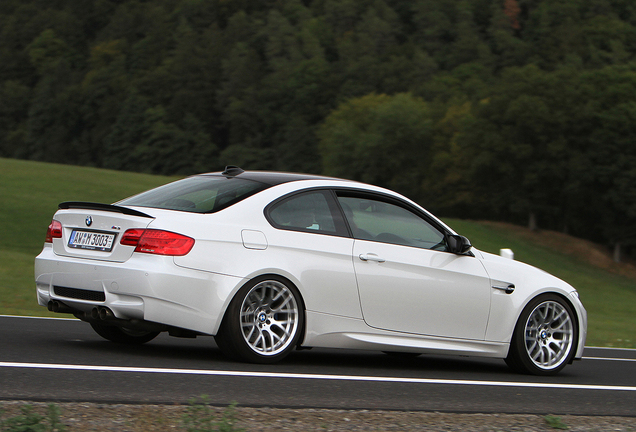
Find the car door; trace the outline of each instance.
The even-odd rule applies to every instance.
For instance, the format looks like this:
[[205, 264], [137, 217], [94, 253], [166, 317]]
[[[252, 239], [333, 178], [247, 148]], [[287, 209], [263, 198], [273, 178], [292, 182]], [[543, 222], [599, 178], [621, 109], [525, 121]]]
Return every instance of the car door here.
[[273, 269], [279, 267], [287, 271], [300, 281], [300, 286], [307, 311], [361, 319], [362, 318], [357, 287], [351, 256], [354, 241], [348, 234], [347, 228], [333, 195], [329, 190], [319, 189], [310, 189], [287, 195], [269, 205], [266, 210], [266, 218], [276, 230], [268, 234], [268, 250], [275, 261], [270, 264]]
[[490, 306], [490, 285], [488, 275], [479, 260], [470, 255], [458, 255], [447, 252], [443, 228], [407, 203], [381, 196], [360, 195], [353, 192], [340, 191], [338, 198], [354, 237], [353, 259], [364, 320], [370, 326], [381, 329], [425, 335], [484, 340]]

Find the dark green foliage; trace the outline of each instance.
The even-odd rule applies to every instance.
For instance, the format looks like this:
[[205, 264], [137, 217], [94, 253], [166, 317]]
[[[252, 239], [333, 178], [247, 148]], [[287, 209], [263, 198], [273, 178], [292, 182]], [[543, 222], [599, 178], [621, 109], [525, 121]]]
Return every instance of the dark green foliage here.
[[566, 430], [570, 428], [563, 422], [561, 418], [556, 416], [549, 415], [544, 417], [545, 420], [549, 427], [553, 428], [554, 429]]
[[38, 0], [0, 0], [0, 156], [164, 174], [187, 174], [237, 164], [249, 169], [273, 169], [335, 174], [398, 188], [444, 214], [537, 223], [614, 244], [629, 245], [636, 236], [636, 211], [634, 134], [636, 57], [636, 7], [628, 0], [241, 0], [87, 0], [45, 2]]
[[187, 413], [183, 417], [183, 427], [189, 432], [211, 432], [215, 431], [222, 432], [241, 432], [245, 430], [236, 426], [237, 421], [235, 408], [237, 404], [233, 403], [225, 409], [218, 421], [210, 405], [209, 396], [203, 395], [199, 398], [194, 398], [190, 399]]
[[544, 71], [533, 65], [507, 69], [487, 100], [480, 101], [471, 111], [472, 120], [461, 127], [457, 143], [466, 159], [465, 168], [479, 184], [474, 189], [477, 193], [469, 197], [474, 212], [500, 218], [515, 215], [535, 215], [542, 226], [558, 229], [566, 229], [575, 234], [599, 241], [608, 240], [612, 242], [630, 240], [636, 233], [634, 218], [636, 187], [634, 181], [634, 101], [636, 97], [636, 76], [634, 66], [609, 66], [596, 70], [582, 70], [572, 67], [564, 67], [552, 72]]
[[60, 411], [59, 407], [53, 404], [49, 404], [47, 410], [47, 417], [42, 416], [34, 411], [32, 405], [24, 405], [20, 407], [21, 415], [16, 416], [5, 419], [0, 416], [0, 427], [2, 431], [13, 432], [62, 432], [66, 430], [64, 424], [60, 422]]
[[433, 142], [433, 120], [428, 104], [421, 99], [408, 94], [398, 94], [394, 96], [380, 95], [370, 95], [344, 103], [329, 115], [320, 131], [321, 143], [321, 151], [326, 174], [362, 181], [398, 190], [413, 198], [418, 198], [421, 194], [421, 184], [427, 176], [430, 164], [431, 149]]

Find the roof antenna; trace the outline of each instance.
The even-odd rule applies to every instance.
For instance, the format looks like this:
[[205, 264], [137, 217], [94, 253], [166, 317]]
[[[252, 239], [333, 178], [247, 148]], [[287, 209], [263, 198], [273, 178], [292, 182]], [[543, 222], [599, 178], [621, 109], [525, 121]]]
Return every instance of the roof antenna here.
[[227, 176], [236, 176], [244, 172], [244, 170], [239, 167], [231, 165], [227, 165], [222, 173], [222, 175]]

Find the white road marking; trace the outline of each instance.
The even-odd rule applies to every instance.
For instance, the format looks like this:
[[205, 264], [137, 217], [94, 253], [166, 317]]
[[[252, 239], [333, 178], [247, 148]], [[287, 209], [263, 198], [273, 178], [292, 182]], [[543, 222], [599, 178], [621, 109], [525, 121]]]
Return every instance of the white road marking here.
[[102, 366], [35, 363], [0, 362], [0, 367], [9, 368], [23, 368], [57, 370], [147, 373], [180, 374], [189, 375], [222, 376], [261, 378], [304, 379], [352, 381], [424, 384], [465, 385], [480, 386], [513, 387], [558, 389], [591, 390], [626, 391], [636, 391], [636, 387], [628, 386], [588, 385], [553, 383], [508, 382], [494, 381], [460, 380], [414, 378], [386, 377], [341, 375], [313, 374], [280, 373], [264, 372], [234, 371], [187, 369], [128, 367]]
[[581, 359], [586, 360], [595, 360], [614, 361], [632, 362], [636, 362], [636, 359], [618, 358], [595, 357], [584, 357]]

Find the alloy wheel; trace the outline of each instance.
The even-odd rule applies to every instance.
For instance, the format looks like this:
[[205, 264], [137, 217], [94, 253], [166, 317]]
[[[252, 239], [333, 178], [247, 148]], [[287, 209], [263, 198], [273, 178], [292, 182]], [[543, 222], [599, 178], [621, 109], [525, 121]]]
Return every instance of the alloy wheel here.
[[256, 353], [266, 356], [274, 356], [285, 350], [294, 339], [298, 329], [300, 310], [296, 299], [291, 289], [281, 282], [276, 280], [267, 280], [257, 284], [248, 292], [243, 301], [240, 310], [241, 331], [246, 344]]
[[546, 301], [537, 305], [528, 316], [525, 327], [525, 349], [530, 360], [540, 369], [549, 370], [559, 367], [568, 357], [574, 343], [574, 325], [569, 312], [563, 305], [555, 301]]

